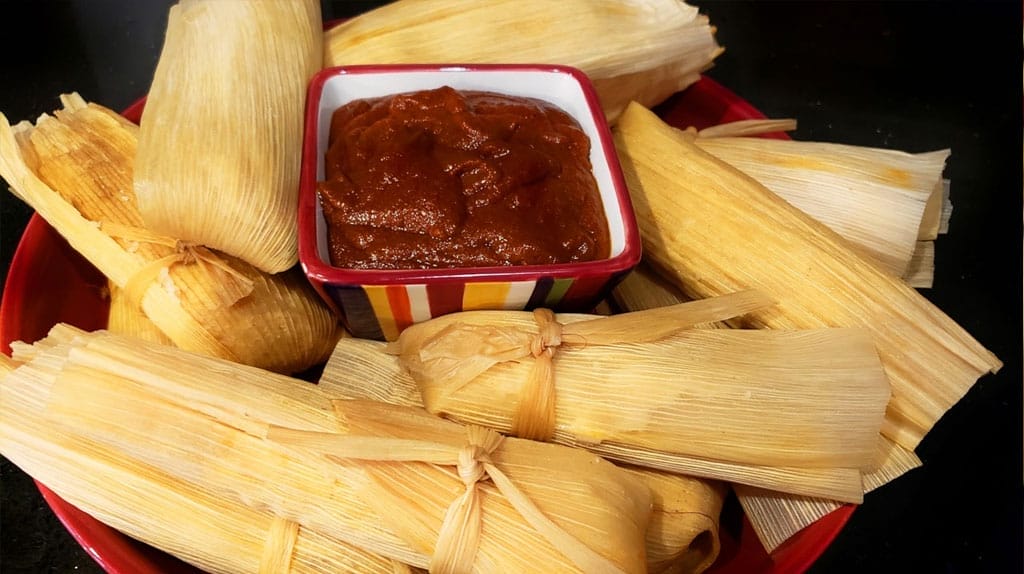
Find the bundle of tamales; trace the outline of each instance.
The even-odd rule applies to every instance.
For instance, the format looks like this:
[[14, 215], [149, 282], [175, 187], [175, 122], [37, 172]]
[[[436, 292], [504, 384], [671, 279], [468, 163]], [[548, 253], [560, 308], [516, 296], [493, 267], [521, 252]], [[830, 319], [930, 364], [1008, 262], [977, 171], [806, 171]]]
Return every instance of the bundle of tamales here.
[[[646, 312], [605, 317], [521, 312], [480, 311], [452, 314], [411, 326], [389, 347], [416, 381], [428, 411], [526, 437], [583, 446], [613, 460], [675, 472], [848, 501], [862, 500], [861, 471], [873, 467], [879, 428], [889, 389], [869, 337], [855, 329], [773, 332], [685, 329], [691, 325], [732, 317], [767, 304], [757, 293], [748, 292]], [[334, 376], [365, 380], [385, 375], [368, 360]]]
[[[273, 531], [297, 533], [296, 548], [307, 531], [433, 572], [534, 572], [538, 563], [551, 572], [645, 572], [644, 539], [651, 501], [648, 487], [632, 475], [581, 449], [503, 437], [491, 430], [444, 421], [417, 410], [363, 401], [334, 400], [318, 386], [261, 370], [105, 332], [85, 333], [59, 324], [50, 337], [33, 345], [13, 344], [15, 360], [23, 363], [0, 381], [3, 415], [0, 419], [0, 452], [18, 465], [40, 452], [90, 460], [100, 447], [136, 472], [156, 471], [144, 481], [159, 486], [159, 476], [169, 475], [192, 491], [299, 525], [278, 525]], [[214, 540], [190, 538], [188, 524], [179, 524], [175, 533], [197, 553], [238, 552], [237, 546], [217, 547]], [[60, 484], [57, 467], [45, 457], [34, 464], [34, 477], [46, 484]], [[141, 531], [154, 523], [145, 503], [124, 519]], [[42, 422], [55, 430], [40, 437], [29, 430]], [[159, 489], [147, 498], [165, 496]]]
[[653, 106], [698, 80], [700, 75], [722, 51], [714, 36], [715, 30], [697, 8], [678, 0], [479, 0], [472, 2], [452, 2], [445, 0], [398, 0], [342, 23], [325, 33], [324, 66], [388, 63], [549, 63], [573, 66], [584, 71], [593, 82], [607, 118], [612, 122], [632, 99]]
[[[733, 489], [753, 528], [766, 549], [770, 552], [796, 533], [827, 514], [839, 508], [842, 504], [834, 500], [789, 494], [742, 484], [734, 483]], [[620, 311], [636, 311], [674, 305], [687, 300], [676, 287], [655, 273], [647, 266], [642, 264], [632, 272], [613, 290], [613, 298]], [[862, 475], [865, 494], [920, 466], [921, 462], [913, 452], [901, 447], [882, 437], [879, 443], [879, 467]], [[699, 328], [729, 328], [723, 321], [694, 325]]]
[[226, 2], [215, 0], [183, 0], [170, 9], [165, 39], [142, 117], [134, 186], [142, 217], [150, 230], [229, 253], [270, 274], [286, 270], [297, 262], [297, 202], [306, 86], [311, 76], [321, 68], [323, 45], [320, 5], [316, 0], [294, 0], [278, 2]]
[[[907, 279], [913, 286], [931, 286], [931, 268], [928, 264], [911, 266], [913, 260], [925, 261], [932, 252], [930, 242], [938, 235], [942, 218], [945, 188], [942, 175], [949, 150], [912, 154], [896, 150], [831, 143], [733, 136], [738, 129], [747, 134], [759, 128], [777, 130], [781, 120], [754, 120], [715, 126], [701, 130], [693, 141], [698, 147], [750, 176], [791, 204], [847, 239], [856, 251], [879, 264], [887, 273]], [[785, 129], [795, 128], [792, 121]]]
[[322, 362], [330, 352], [338, 330], [337, 321], [297, 269], [271, 276], [240, 260], [147, 229], [136, 207], [132, 184], [138, 127], [99, 105], [85, 103], [77, 94], [62, 96], [63, 109], [40, 118], [34, 127], [25, 121], [12, 128], [0, 113], [0, 175], [10, 184], [13, 192], [30, 206], [112, 282], [134, 306], [140, 309], [178, 347], [282, 372], [296, 372]]
[[[742, 288], [763, 288], [781, 301], [778, 308], [754, 311], [731, 325], [781, 328], [856, 325], [870, 329], [892, 384], [893, 394], [883, 431], [896, 443], [883, 443], [881, 466], [863, 480], [866, 492], [921, 464], [911, 450], [937, 419], [962, 396], [982, 373], [997, 370], [1002, 364], [952, 320], [901, 281], [854, 252], [829, 229], [805, 215], [745, 175], [700, 150], [688, 134], [670, 128], [641, 106], [632, 106], [616, 131], [617, 146], [637, 210], [647, 261], [656, 268], [664, 282], [649, 273], [633, 274], [616, 294], [617, 303], [630, 310]], [[739, 498], [766, 547], [772, 549], [801, 528], [835, 508], [836, 503], [737, 486]]]
[[[50, 378], [27, 367], [0, 388], [0, 450], [29, 475], [46, 478], [46, 484], [66, 501], [105, 524], [211, 573], [264, 572], [320, 573], [363, 572], [370, 574], [397, 574], [410, 571], [404, 565], [309, 529], [296, 529], [297, 523], [276, 517], [271, 511], [233, 502], [138, 460], [123, 456], [117, 450], [75, 434], [69, 434], [48, 420], [44, 389]], [[19, 365], [0, 354], [0, 378]], [[69, 333], [56, 333], [51, 339], [59, 338]]]
[[750, 177], [700, 149], [692, 140], [696, 136], [670, 127], [643, 106], [632, 103], [614, 130], [616, 145], [639, 224], [646, 260], [690, 298], [703, 298], [745, 289], [761, 289], [779, 304], [744, 315], [735, 325], [776, 329], [797, 329], [858, 326], [869, 330], [892, 385], [892, 397], [882, 432], [904, 447], [912, 449], [939, 418], [985, 373], [999, 369], [1001, 362], [944, 313], [909, 286], [856, 253], [836, 233], [778, 197]]
[[[705, 480], [632, 466], [621, 467], [645, 482], [651, 490], [652, 500], [651, 516], [646, 536], [646, 552], [648, 573], [699, 573], [710, 567], [717, 557], [720, 548], [719, 519], [727, 488], [721, 482]], [[382, 352], [384, 343], [362, 339], [347, 338], [337, 347], [325, 366], [318, 384], [329, 395], [347, 398], [364, 399], [402, 406], [422, 408], [423, 404], [416, 384], [395, 358]]]

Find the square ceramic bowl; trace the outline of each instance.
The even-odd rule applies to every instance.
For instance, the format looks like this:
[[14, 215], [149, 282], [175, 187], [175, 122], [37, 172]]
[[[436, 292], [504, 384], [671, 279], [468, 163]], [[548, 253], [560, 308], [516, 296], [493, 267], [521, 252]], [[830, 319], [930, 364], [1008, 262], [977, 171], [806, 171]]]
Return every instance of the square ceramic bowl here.
[[[530, 309], [543, 306], [559, 311], [588, 312], [639, 262], [641, 247], [634, 214], [608, 127], [592, 86], [584, 74], [573, 68], [550, 65], [395, 65], [338, 67], [323, 70], [311, 81], [307, 102], [299, 208], [299, 258], [309, 280], [353, 335], [364, 338], [394, 340], [407, 325], [456, 311], [478, 309]], [[324, 179], [324, 161], [333, 111], [353, 100], [445, 87], [461, 90], [479, 90], [540, 99], [559, 107], [577, 120], [591, 141], [590, 158], [611, 235], [611, 256], [601, 260], [546, 265], [429, 269], [389, 270], [346, 269], [332, 266], [328, 255], [327, 226], [317, 194], [317, 182]]]

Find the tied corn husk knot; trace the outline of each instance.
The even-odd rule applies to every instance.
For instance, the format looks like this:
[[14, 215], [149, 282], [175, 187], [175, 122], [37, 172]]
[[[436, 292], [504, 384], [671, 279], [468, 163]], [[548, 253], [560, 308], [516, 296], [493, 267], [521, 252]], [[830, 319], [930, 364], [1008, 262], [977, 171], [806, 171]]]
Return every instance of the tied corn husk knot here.
[[141, 308], [143, 298], [151, 285], [165, 276], [168, 270], [176, 264], [188, 265], [199, 264], [209, 265], [231, 276], [242, 288], [244, 292], [251, 292], [254, 283], [247, 276], [232, 267], [209, 249], [194, 242], [174, 238], [154, 233], [142, 228], [127, 226], [115, 223], [101, 223], [101, 229], [112, 237], [138, 243], [145, 243], [173, 248], [172, 253], [148, 262], [129, 277], [123, 288], [126, 299]]
[[281, 372], [301, 372], [325, 359], [338, 335], [338, 322], [296, 267], [271, 276], [229, 254], [191, 247], [177, 241], [188, 237], [165, 234], [146, 225], [138, 208], [133, 183], [139, 128], [105, 107], [85, 102], [77, 93], [61, 96], [63, 108], [39, 118], [34, 125], [24, 121], [14, 126], [0, 113], [0, 175], [10, 184], [12, 193], [33, 208], [114, 286], [142, 312], [131, 320], [146, 318], [175, 345], [184, 349]]
[[[481, 539], [483, 511], [480, 485], [488, 479], [523, 519], [582, 571], [589, 573], [620, 573], [624, 570], [612, 561], [598, 553], [550, 519], [496, 464], [491, 457], [502, 445], [504, 437], [492, 429], [475, 425], [466, 425], [467, 443], [462, 446], [422, 439], [412, 439], [309, 431], [270, 425], [266, 438], [285, 445], [312, 448], [332, 457], [365, 461], [420, 462], [443, 466], [454, 466], [466, 490], [447, 508], [429, 564], [431, 574], [468, 574], [474, 571], [475, 555]], [[384, 405], [358, 400], [334, 400], [335, 409], [353, 430], [367, 431], [380, 429], [380, 421], [376, 419], [387, 411]], [[388, 487], [386, 473], [370, 470], [376, 484], [375, 496], [382, 498], [402, 496]]]
[[468, 444], [459, 451], [457, 469], [459, 475], [466, 487], [465, 492], [452, 503], [445, 515], [430, 564], [430, 572], [440, 574], [460, 574], [470, 572], [478, 545], [481, 525], [481, 507], [478, 483], [489, 478], [487, 467], [494, 467], [489, 455], [501, 444], [502, 436], [495, 431], [477, 426], [468, 426], [467, 430]]
[[520, 405], [512, 424], [513, 435], [534, 440], [548, 441], [552, 438], [555, 428], [555, 393], [553, 361], [556, 349], [562, 344], [563, 328], [550, 309], [536, 309], [533, 314], [538, 327], [538, 333], [530, 341], [530, 352], [534, 359], [534, 364], [521, 396]]
[[[651, 491], [651, 518], [646, 534], [645, 552], [648, 572], [655, 574], [665, 572], [698, 574], [710, 567], [717, 557], [720, 549], [718, 519], [726, 493], [725, 483], [699, 479], [678, 474], [630, 466], [619, 466], [646, 483]], [[325, 367], [317, 386], [325, 393], [350, 399], [362, 399], [420, 409], [424, 406], [416, 383], [400, 366], [396, 357], [385, 354], [382, 350], [386, 343], [364, 339], [343, 338]]]
[[[292, 572], [393, 572], [392, 559], [420, 568], [429, 568], [447, 509], [466, 489], [457, 472], [460, 453], [469, 444], [467, 427], [422, 412], [365, 401], [334, 400], [338, 396], [314, 384], [223, 360], [100, 331], [87, 333], [59, 324], [47, 338], [32, 345], [13, 345], [19, 368], [0, 379], [0, 453], [16, 464], [29, 466], [38, 481], [61, 484], [61, 497], [85, 480], [108, 490], [112, 484], [134, 498], [103, 514], [113, 526], [212, 572], [257, 572], [259, 562], [284, 564], [291, 527], [277, 518], [300, 524], [290, 561]], [[477, 482], [482, 524], [472, 572], [533, 573], [539, 563], [551, 572], [645, 572], [644, 542], [652, 504], [650, 488], [630, 474], [583, 450], [507, 437], [488, 456], [470, 455], [484, 466], [487, 478]], [[242, 538], [222, 528], [242, 514], [259, 516], [260, 523], [245, 531], [245, 544], [236, 551], [224, 542]], [[92, 494], [79, 488], [73, 503], [94, 510], [103, 508]], [[112, 474], [93, 462], [115, 464], [126, 471]], [[88, 472], [77, 473], [54, 458], [83, 466]], [[143, 492], [131, 489], [145, 480], [153, 485]], [[489, 452], [489, 437], [472, 442]], [[347, 560], [341, 551], [361, 552]], [[160, 512], [139, 511], [157, 504]]]
[[534, 309], [532, 316], [538, 329], [533, 333], [518, 325], [500, 326], [454, 320], [431, 334], [432, 328], [414, 325], [407, 329], [399, 339], [385, 347], [389, 353], [399, 355], [404, 366], [419, 380], [445, 380], [445, 395], [451, 395], [499, 363], [533, 360], [530, 371], [519, 393], [519, 404], [510, 432], [517, 437], [550, 442], [555, 432], [556, 416], [554, 369], [555, 350], [564, 346], [611, 345], [641, 341], [657, 341], [693, 324], [692, 316], [718, 313], [734, 304], [744, 309], [767, 305], [769, 300], [753, 290], [729, 295], [720, 300], [692, 303], [676, 308], [626, 316], [599, 317], [564, 325], [558, 322], [550, 309]]
[[264, 272], [275, 274], [291, 269], [297, 262], [297, 199], [303, 128], [303, 111], [307, 82], [322, 65], [322, 20], [319, 2], [311, 0], [280, 2], [223, 2], [203, 0], [183, 0], [170, 7], [163, 47], [155, 70], [139, 132], [137, 160], [133, 180], [139, 211], [148, 228], [205, 245], [241, 260]]

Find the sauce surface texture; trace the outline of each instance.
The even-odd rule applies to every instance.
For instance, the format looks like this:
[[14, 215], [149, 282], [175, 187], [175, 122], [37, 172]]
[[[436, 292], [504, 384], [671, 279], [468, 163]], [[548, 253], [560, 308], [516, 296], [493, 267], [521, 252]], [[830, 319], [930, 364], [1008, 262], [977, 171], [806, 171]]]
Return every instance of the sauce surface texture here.
[[610, 242], [608, 227], [589, 159], [590, 140], [574, 118], [547, 102], [481, 91], [460, 91], [442, 88], [350, 102], [337, 110], [332, 117], [325, 167], [326, 180], [319, 184], [320, 200], [327, 223], [331, 263], [337, 267], [365, 269], [398, 269], [545, 264], [601, 259], [609, 256]]

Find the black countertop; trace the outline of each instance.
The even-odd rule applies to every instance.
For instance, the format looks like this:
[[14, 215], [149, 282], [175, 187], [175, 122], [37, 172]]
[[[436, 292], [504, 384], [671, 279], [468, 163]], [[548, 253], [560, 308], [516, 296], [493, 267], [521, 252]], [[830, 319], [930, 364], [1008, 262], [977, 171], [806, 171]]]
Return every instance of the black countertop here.
[[[1020, 2], [696, 2], [718, 28], [718, 39], [727, 49], [708, 74], [772, 117], [798, 118], [796, 139], [847, 143], [919, 152], [951, 147], [946, 175], [952, 180], [953, 216], [948, 234], [937, 239], [935, 286], [921, 292], [1006, 362], [1000, 374], [984, 376], [963, 400], [942, 419], [917, 450], [926, 465], [870, 495], [811, 572], [1022, 572], [1022, 474], [1021, 273], [1022, 251], [1022, 18]], [[0, 109], [14, 122], [57, 108], [57, 94], [73, 90], [112, 109], [122, 109], [146, 92], [160, 50], [168, 0], [101, 0], [29, 1], [0, 3], [2, 62], [0, 66]], [[0, 567], [6, 573], [100, 571], [61, 527], [26, 476], [3, 459]], [[3, 280], [30, 211], [6, 192], [0, 195], [0, 276]], [[325, 2], [325, 18], [349, 16], [378, 2]]]

